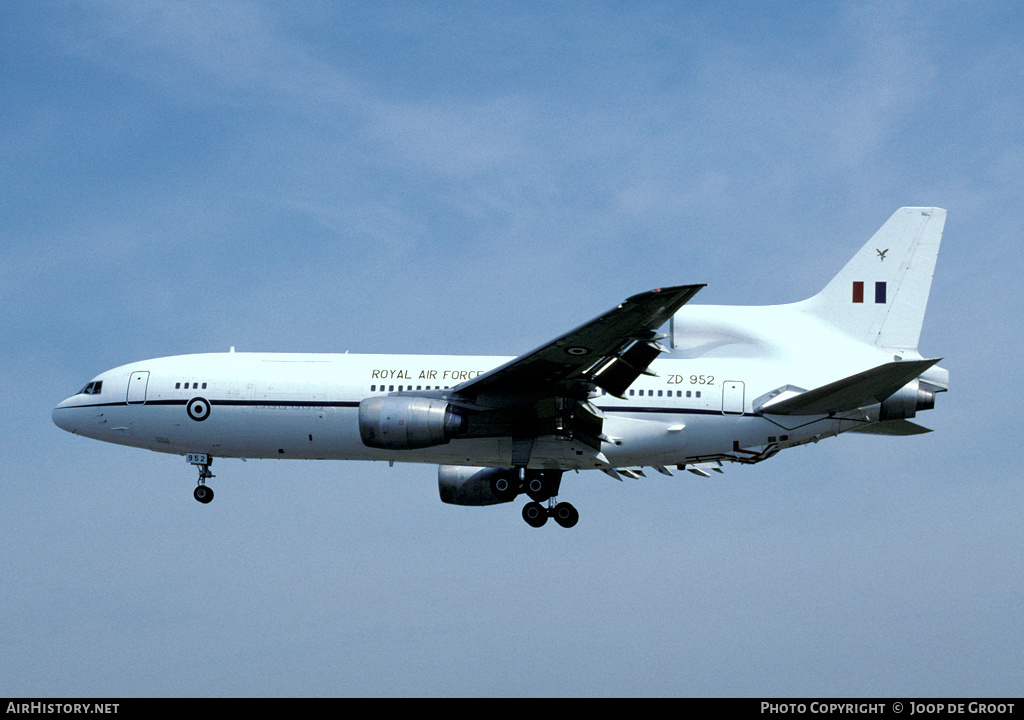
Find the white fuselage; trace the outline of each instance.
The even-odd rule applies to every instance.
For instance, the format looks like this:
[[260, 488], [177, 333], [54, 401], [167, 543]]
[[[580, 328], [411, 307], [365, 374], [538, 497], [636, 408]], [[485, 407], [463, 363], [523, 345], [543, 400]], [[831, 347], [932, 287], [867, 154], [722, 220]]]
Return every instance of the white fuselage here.
[[[360, 401], [373, 396], [449, 389], [511, 359], [504, 357], [469, 356], [229, 353], [171, 356], [124, 365], [97, 376], [90, 387], [102, 382], [98, 393], [72, 395], [52, 412], [57, 426], [86, 437], [173, 454], [205, 453], [215, 457], [370, 460], [506, 467], [512, 466], [512, 437], [457, 439], [442, 445], [416, 450], [384, 450], [367, 447], [360, 438], [358, 415]], [[536, 439], [528, 467], [570, 469], [675, 465], [718, 457], [745, 459], [854, 428], [858, 423], [822, 416], [791, 419], [767, 418], [751, 413], [753, 399], [784, 384], [798, 382], [810, 388], [892, 358], [859, 342], [848, 342], [847, 352], [835, 353], [837, 337], [829, 337], [831, 363], [799, 355], [809, 349], [806, 336], [796, 352], [787, 351], [786, 337], [760, 340], [751, 333], [750, 312], [758, 309], [746, 307], [745, 333], [723, 334], [722, 308], [715, 308], [715, 337], [701, 332], [700, 313], [690, 313], [685, 338], [705, 343], [702, 348], [682, 348], [652, 363], [653, 376], [641, 376], [622, 398], [596, 393], [590, 401], [604, 416], [604, 442], [599, 453], [561, 436]], [[747, 358], [745, 345], [757, 345]]]

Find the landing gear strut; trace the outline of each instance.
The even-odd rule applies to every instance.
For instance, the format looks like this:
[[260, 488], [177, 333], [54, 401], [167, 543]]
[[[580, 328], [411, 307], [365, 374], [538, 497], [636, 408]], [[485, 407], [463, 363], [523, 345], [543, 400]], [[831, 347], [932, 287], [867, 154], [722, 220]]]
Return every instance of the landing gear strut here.
[[209, 471], [213, 461], [212, 457], [206, 454], [194, 453], [190, 453], [186, 455], [187, 461], [198, 468], [199, 475], [197, 485], [194, 494], [195, 499], [201, 503], [206, 504], [212, 501], [214, 494], [213, 490], [206, 485], [206, 480], [216, 477]]

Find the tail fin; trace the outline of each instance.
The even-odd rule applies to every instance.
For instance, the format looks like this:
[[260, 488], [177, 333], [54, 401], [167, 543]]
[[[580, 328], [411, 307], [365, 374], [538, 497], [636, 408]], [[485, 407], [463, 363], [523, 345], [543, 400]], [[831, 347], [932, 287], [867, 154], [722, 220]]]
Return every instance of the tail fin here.
[[889, 219], [820, 293], [799, 304], [801, 308], [860, 340], [883, 348], [901, 351], [915, 351], [917, 347], [947, 211], [939, 208], [905, 208], [898, 209]]

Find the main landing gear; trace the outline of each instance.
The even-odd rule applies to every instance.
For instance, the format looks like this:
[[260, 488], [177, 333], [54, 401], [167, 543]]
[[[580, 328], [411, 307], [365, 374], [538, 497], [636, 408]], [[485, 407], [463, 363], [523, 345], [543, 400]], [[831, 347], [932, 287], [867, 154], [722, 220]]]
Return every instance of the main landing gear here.
[[206, 480], [216, 477], [209, 471], [213, 461], [212, 457], [206, 454], [194, 453], [190, 453], [186, 455], [187, 461], [198, 468], [199, 475], [197, 486], [194, 492], [194, 496], [197, 501], [204, 504], [211, 502], [214, 496], [213, 490], [205, 484]]
[[566, 502], [556, 503], [555, 498], [558, 492], [563, 471], [559, 470], [528, 470], [524, 468], [517, 468], [497, 476], [492, 482], [491, 492], [501, 501], [507, 502], [512, 500], [521, 493], [527, 494], [532, 500], [524, 506], [522, 513], [523, 518], [530, 526], [539, 528], [545, 524], [550, 517], [563, 527], [570, 528], [576, 525], [579, 519], [579, 514], [575, 507]]
[[563, 502], [555, 504], [553, 500], [549, 500], [547, 507], [537, 501], [531, 501], [525, 505], [522, 512], [523, 518], [530, 526], [539, 528], [545, 524], [549, 517], [553, 517], [558, 524], [565, 528], [570, 528], [576, 525], [579, 519], [579, 514], [575, 507], [567, 502]]

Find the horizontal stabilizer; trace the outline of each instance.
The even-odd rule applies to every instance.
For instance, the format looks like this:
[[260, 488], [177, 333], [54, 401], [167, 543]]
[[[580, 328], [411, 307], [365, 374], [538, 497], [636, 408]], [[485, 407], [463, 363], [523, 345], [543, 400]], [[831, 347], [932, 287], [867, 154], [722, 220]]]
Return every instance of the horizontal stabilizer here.
[[907, 436], [925, 434], [933, 431], [932, 430], [905, 419], [900, 419], [869, 424], [852, 431], [867, 434], [894, 436]]
[[754, 410], [763, 414], [782, 415], [819, 415], [850, 410], [882, 402], [939, 361], [937, 358], [911, 361], [891, 362], [794, 396], [772, 398], [759, 406], [755, 404]]

